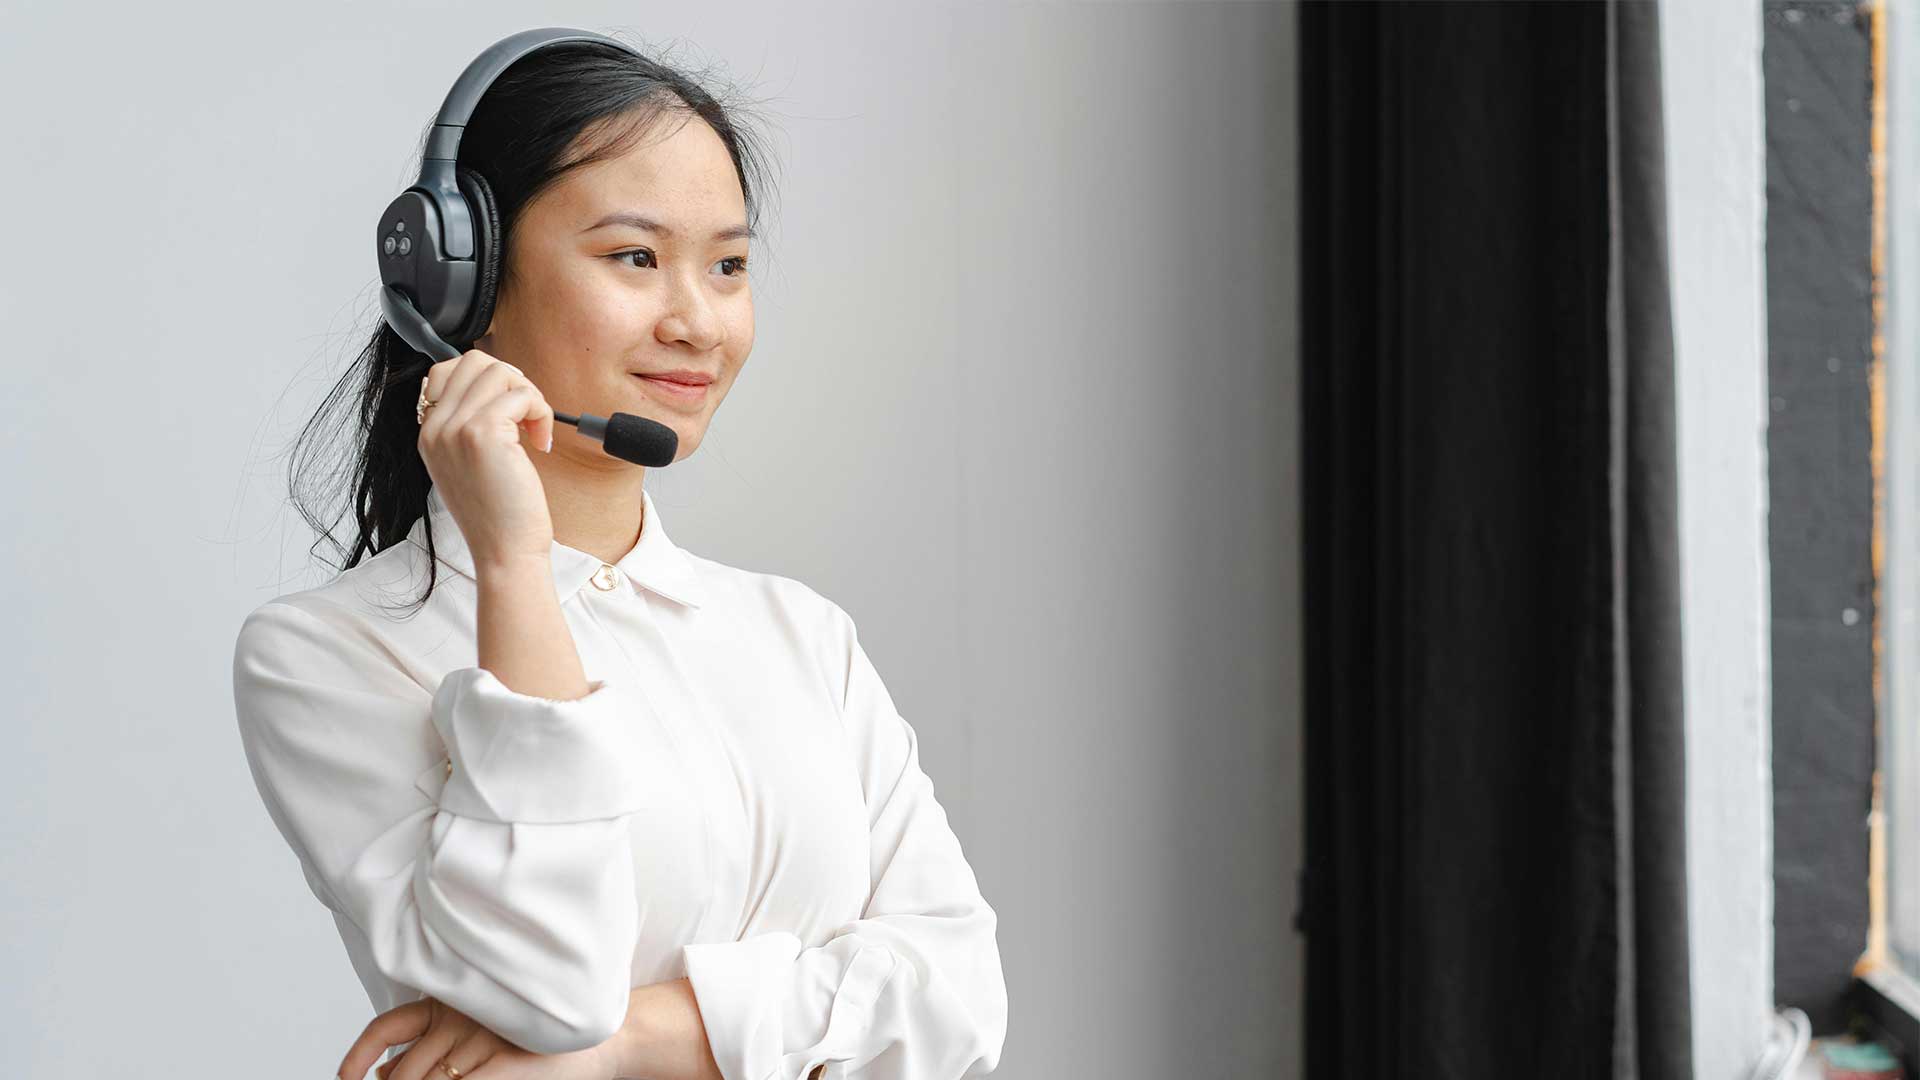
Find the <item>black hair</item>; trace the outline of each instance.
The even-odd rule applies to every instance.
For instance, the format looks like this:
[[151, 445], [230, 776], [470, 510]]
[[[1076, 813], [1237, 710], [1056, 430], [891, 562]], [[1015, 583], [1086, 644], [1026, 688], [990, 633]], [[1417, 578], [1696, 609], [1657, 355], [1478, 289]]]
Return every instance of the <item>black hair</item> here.
[[[643, 48], [639, 56], [600, 42], [568, 42], [541, 47], [507, 68], [480, 98], [460, 142], [457, 162], [484, 175], [501, 215], [502, 291], [512, 278], [512, 235], [523, 206], [571, 171], [624, 152], [667, 120], [704, 121], [725, 142], [742, 188], [749, 224], [757, 230], [769, 161], [760, 135], [743, 123], [745, 109], [733, 90], [716, 91], [709, 73], [677, 69]], [[342, 572], [405, 539], [426, 512], [431, 479], [417, 448], [418, 425], [414, 415], [421, 373], [433, 360], [409, 346], [381, 319], [371, 338], [297, 435], [289, 461], [289, 498], [318, 535], [309, 554], [330, 543]], [[424, 528], [430, 573], [414, 607], [423, 606], [439, 578], [430, 521]], [[342, 543], [333, 531], [350, 507], [356, 524], [351, 545]], [[352, 437], [348, 462], [337, 461], [340, 428]], [[424, 152], [429, 120], [414, 164]]]

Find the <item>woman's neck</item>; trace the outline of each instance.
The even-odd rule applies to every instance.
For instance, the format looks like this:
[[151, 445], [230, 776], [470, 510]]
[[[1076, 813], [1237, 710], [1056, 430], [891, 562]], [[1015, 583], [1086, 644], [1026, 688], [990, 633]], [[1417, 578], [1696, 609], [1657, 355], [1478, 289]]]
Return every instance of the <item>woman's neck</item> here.
[[594, 556], [606, 563], [616, 563], [634, 548], [642, 529], [644, 513], [644, 467], [609, 461], [609, 468], [585, 468], [560, 458], [557, 449], [552, 459], [540, 452], [530, 454], [544, 486], [556, 541]]

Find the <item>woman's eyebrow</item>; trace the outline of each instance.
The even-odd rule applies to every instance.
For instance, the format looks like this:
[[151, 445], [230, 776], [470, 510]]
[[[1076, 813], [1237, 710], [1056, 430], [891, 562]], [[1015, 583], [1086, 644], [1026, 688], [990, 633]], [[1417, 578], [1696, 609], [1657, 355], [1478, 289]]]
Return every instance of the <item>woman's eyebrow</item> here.
[[[589, 232], [612, 225], [622, 225], [672, 238], [678, 235], [673, 228], [637, 212], [629, 211], [616, 211], [607, 215], [581, 232]], [[756, 232], [749, 224], [738, 224], [719, 230], [711, 238], [716, 241], [755, 238]]]

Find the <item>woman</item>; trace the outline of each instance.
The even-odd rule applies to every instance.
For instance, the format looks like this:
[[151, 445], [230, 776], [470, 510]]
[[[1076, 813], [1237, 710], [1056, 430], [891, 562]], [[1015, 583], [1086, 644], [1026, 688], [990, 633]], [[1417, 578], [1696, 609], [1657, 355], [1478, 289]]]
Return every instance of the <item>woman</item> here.
[[[324, 415], [356, 387], [355, 542], [336, 578], [264, 603], [245, 619], [234, 652], [235, 707], [250, 768], [266, 807], [334, 921], [379, 1015], [347, 1052], [339, 1074], [358, 1080], [388, 1046], [412, 1043], [379, 1071], [387, 1080], [558, 1078], [962, 1077], [993, 1071], [1003, 1044], [1007, 1004], [992, 911], [919, 764], [915, 731], [897, 712], [844, 610], [799, 581], [715, 563], [673, 543], [637, 468], [555, 421], [547, 396], [576, 412], [637, 412], [674, 428], [681, 458], [695, 450], [750, 352], [755, 324], [746, 267], [760, 159], [731, 112], [685, 72], [599, 44], [577, 43], [544, 47], [507, 69], [483, 97], [460, 144], [459, 162], [486, 177], [501, 208], [506, 263], [490, 328], [461, 355], [402, 383], [392, 374], [424, 361], [384, 325], [301, 439], [325, 433]], [[399, 614], [387, 598], [418, 590], [413, 610]]]

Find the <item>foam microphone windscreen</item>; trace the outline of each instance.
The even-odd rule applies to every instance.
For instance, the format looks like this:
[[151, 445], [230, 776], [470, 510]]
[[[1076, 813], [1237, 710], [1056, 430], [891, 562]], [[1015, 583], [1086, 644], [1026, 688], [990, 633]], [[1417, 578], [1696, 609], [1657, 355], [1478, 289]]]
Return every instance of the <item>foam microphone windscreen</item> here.
[[625, 413], [614, 413], [607, 421], [603, 447], [609, 455], [647, 467], [660, 467], [672, 464], [677, 448], [677, 433], [669, 426], [647, 418]]

